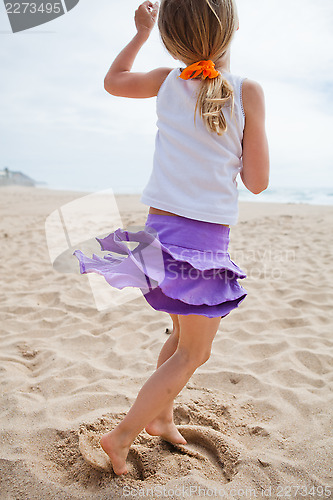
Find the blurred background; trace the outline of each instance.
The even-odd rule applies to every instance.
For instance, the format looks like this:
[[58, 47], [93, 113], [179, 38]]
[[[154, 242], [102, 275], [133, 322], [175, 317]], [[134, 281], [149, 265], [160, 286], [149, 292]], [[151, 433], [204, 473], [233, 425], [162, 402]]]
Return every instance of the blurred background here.
[[[79, 4], [65, 15], [39, 27], [13, 34], [5, 11], [4, 3], [0, 3], [0, 55], [1, 59], [0, 100], [0, 170], [19, 171], [53, 189], [95, 191], [112, 188], [115, 193], [140, 193], [148, 180], [151, 171], [156, 130], [155, 99], [128, 99], [112, 96], [104, 90], [104, 78], [114, 58], [135, 34], [134, 13], [141, 1], [80, 0]], [[232, 45], [231, 72], [256, 80], [263, 86], [266, 98], [267, 128], [271, 162], [271, 179], [269, 188], [258, 196], [247, 191], [238, 176], [239, 200], [295, 202], [333, 204], [332, 100], [333, 90], [332, 45], [333, 5], [331, 0], [270, 0], [237, 0], [240, 25]], [[160, 66], [180, 67], [163, 48], [156, 28], [139, 54], [133, 68], [137, 71], [147, 71]]]

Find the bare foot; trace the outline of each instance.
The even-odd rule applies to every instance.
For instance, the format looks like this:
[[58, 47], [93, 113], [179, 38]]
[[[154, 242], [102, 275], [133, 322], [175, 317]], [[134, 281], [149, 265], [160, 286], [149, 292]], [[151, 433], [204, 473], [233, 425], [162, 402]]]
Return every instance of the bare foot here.
[[167, 422], [155, 419], [145, 427], [146, 432], [151, 435], [155, 436], [159, 436], [163, 438], [163, 439], [172, 443], [187, 444], [187, 442], [178, 430], [176, 426], [173, 422]]
[[108, 455], [111, 461], [114, 472], [118, 475], [129, 473], [126, 466], [126, 460], [129, 450], [129, 446], [122, 444], [116, 431], [114, 430], [103, 435], [100, 440], [100, 444], [105, 453]]

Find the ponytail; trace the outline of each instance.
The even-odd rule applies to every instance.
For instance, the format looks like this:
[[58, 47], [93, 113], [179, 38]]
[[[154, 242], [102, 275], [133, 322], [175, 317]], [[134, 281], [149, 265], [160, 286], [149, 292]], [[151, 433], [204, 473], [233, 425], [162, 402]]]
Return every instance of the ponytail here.
[[195, 108], [195, 118], [198, 107], [201, 118], [202, 117], [207, 129], [212, 132], [214, 132], [221, 136], [225, 132], [227, 131], [227, 122], [222, 109], [225, 105], [229, 105], [231, 108], [231, 116], [234, 109], [234, 94], [232, 86], [228, 82], [220, 73], [216, 78], [202, 80]]
[[[168, 52], [176, 59], [188, 65], [194, 64], [198, 61], [219, 61], [227, 51], [238, 25], [238, 15], [235, 0], [161, 0], [158, 23], [161, 39]], [[231, 108], [231, 114], [234, 109], [234, 96], [233, 89], [220, 72], [216, 77], [202, 79], [195, 109], [195, 117], [198, 108], [208, 130], [221, 135], [227, 130], [227, 124], [222, 108], [228, 104]], [[184, 79], [192, 77], [188, 75]]]

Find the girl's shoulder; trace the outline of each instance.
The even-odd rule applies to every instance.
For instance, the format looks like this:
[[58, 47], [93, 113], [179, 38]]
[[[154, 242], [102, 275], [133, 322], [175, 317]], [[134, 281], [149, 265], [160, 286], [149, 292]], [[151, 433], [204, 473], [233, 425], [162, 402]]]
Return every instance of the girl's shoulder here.
[[264, 92], [262, 86], [256, 81], [247, 78], [243, 80], [242, 89], [242, 97], [245, 114], [251, 113], [251, 111], [264, 106]]
[[154, 70], [149, 73], [154, 81], [154, 86], [156, 90], [156, 96], [158, 93], [160, 88], [166, 79], [169, 75], [169, 74], [175, 70], [175, 68], [173, 68], [162, 67]]

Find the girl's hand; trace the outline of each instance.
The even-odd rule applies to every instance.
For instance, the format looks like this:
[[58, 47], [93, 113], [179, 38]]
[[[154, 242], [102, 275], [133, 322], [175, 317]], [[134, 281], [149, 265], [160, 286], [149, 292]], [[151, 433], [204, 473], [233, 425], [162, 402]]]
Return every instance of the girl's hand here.
[[146, 35], [148, 38], [154, 26], [157, 18], [158, 12], [158, 2], [153, 3], [148, 0], [141, 4], [138, 8], [135, 13], [135, 23], [138, 33]]

